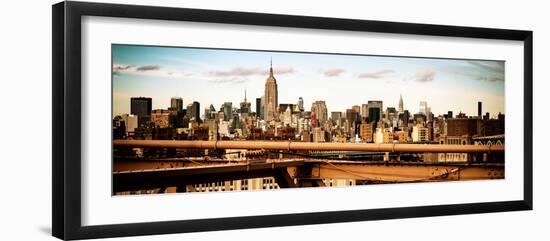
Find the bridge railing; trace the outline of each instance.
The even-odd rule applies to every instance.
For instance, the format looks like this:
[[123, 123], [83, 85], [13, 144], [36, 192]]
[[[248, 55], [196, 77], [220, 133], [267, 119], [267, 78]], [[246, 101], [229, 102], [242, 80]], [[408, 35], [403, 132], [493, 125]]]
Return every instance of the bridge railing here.
[[375, 152], [421, 152], [444, 153], [501, 153], [505, 150], [503, 145], [458, 145], [436, 144], [405, 144], [397, 143], [385, 144], [363, 143], [320, 143], [287, 141], [196, 141], [174, 140], [113, 140], [113, 146], [117, 147], [163, 148], [206, 149], [239, 149], [262, 150], [284, 150], [288, 151], [307, 150], [332, 151], [352, 151]]

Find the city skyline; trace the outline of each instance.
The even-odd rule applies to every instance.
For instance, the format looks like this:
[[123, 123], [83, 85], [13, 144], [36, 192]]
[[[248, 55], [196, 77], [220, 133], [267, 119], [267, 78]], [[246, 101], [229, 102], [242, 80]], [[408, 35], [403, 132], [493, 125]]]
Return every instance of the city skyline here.
[[252, 103], [252, 110], [255, 110], [255, 99], [263, 96], [265, 80], [269, 75], [270, 60], [273, 59], [273, 71], [279, 87], [279, 103], [297, 104], [299, 96], [303, 98], [305, 110], [310, 110], [312, 103], [318, 100], [326, 100], [328, 112], [343, 112], [355, 105], [360, 105], [371, 100], [382, 100], [385, 107], [398, 107], [399, 96], [403, 95], [404, 107], [412, 113], [418, 112], [420, 101], [426, 101], [435, 115], [444, 114], [448, 111], [461, 112], [472, 116], [477, 115], [477, 101], [483, 102], [483, 113], [488, 112], [493, 116], [504, 112], [504, 62], [396, 57], [343, 55], [335, 54], [313, 54], [259, 51], [205, 49], [189, 48], [113, 45], [113, 116], [130, 112], [130, 97], [144, 96], [153, 98], [153, 109], [164, 109], [170, 106], [170, 98], [175, 96], [183, 98], [184, 105], [197, 101], [202, 104], [201, 116], [204, 109], [213, 104], [217, 110], [224, 102], [233, 102], [235, 107], [243, 100], [246, 89], [248, 101]]
[[[260, 190], [302, 187], [330, 187], [395, 183], [490, 179], [503, 179], [505, 131], [504, 96], [504, 62], [485, 61], [292, 53], [114, 45], [113, 50], [113, 78], [114, 116], [112, 120], [114, 195], [190, 192], [206, 192]], [[152, 161], [133, 162], [133, 158]], [[141, 170], [149, 173], [131, 172], [127, 170]], [[478, 165], [480, 169], [471, 169], [471, 165]], [[133, 176], [134, 180], [128, 182], [128, 176]]]

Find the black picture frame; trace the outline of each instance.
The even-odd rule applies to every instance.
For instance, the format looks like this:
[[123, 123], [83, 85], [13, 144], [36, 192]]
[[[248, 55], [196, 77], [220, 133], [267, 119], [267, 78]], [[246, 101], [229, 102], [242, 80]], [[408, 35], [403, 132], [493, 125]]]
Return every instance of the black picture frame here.
[[[61, 2], [52, 6], [53, 25], [52, 58], [53, 67], [52, 74], [53, 86], [52, 153], [52, 230], [53, 236], [63, 239], [81, 239], [207, 231], [345, 222], [480, 213], [527, 210], [532, 210], [533, 199], [532, 178], [532, 96], [533, 86], [532, 73], [533, 35], [532, 31], [498, 29], [406, 23], [269, 14], [145, 6], [127, 5], [81, 2]], [[81, 20], [82, 16], [95, 16], [184, 21], [306, 28], [317, 29], [358, 31], [385, 33], [474, 38], [524, 41], [524, 176], [523, 199], [497, 202], [471, 203], [414, 207], [334, 211], [329, 212], [304, 213], [174, 221], [152, 222], [141, 222], [137, 219], [135, 223], [92, 226], [82, 226], [81, 221], [81, 128]]]

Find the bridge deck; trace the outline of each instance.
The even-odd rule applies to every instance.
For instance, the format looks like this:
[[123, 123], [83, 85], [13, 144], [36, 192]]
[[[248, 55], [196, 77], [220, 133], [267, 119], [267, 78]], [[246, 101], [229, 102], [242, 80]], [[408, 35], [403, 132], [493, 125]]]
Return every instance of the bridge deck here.
[[336, 179], [359, 180], [376, 183], [437, 181], [493, 179], [504, 179], [504, 165], [500, 163], [473, 164], [465, 163], [435, 163], [413, 162], [379, 162], [335, 161], [323, 159], [312, 159], [270, 160], [263, 162], [252, 162], [240, 161], [183, 159], [168, 158], [166, 162], [164, 159], [115, 161], [113, 176], [113, 192], [161, 188], [171, 186], [181, 186], [222, 181], [239, 180], [266, 177], [274, 177], [280, 187], [296, 187], [295, 182], [300, 183], [310, 179], [322, 186], [320, 180], [329, 179]]

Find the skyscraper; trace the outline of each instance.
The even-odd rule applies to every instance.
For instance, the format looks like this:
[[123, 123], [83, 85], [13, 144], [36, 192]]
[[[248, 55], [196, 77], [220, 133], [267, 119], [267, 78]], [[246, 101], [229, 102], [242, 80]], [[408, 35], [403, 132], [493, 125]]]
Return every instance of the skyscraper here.
[[400, 127], [407, 127], [408, 125], [409, 120], [410, 116], [410, 114], [408, 110], [404, 110], [403, 113], [399, 113], [399, 118], [401, 122]]
[[382, 113], [380, 108], [376, 107], [369, 107], [369, 110], [368, 123], [376, 123], [380, 121], [381, 119], [381, 113]]
[[320, 124], [321, 125], [326, 121], [328, 120], [328, 113], [325, 101], [315, 101], [312, 105], [311, 112], [316, 114], [316, 117]]
[[404, 109], [403, 104], [403, 99], [401, 93], [400, 96], [398, 107], [398, 113], [403, 113]]
[[362, 107], [358, 105], [354, 105], [353, 104], [352, 109], [354, 109], [354, 110], [357, 114], [358, 115], [360, 116], [361, 108]]
[[336, 126], [341, 126], [342, 112], [331, 112], [331, 118], [334, 124], [338, 125]]
[[482, 116], [482, 102], [480, 101], [478, 101], [478, 118], [480, 118], [481, 120]]
[[212, 104], [208, 107], [210, 108], [205, 108], [205, 120], [207, 120], [214, 119], [215, 117], [216, 110], [214, 106]]
[[432, 116], [431, 109], [428, 105], [426, 101], [420, 101], [419, 113], [421, 113], [426, 117], [426, 121], [432, 121]]
[[191, 119], [193, 111], [193, 104], [191, 103], [187, 105], [186, 112], [186, 116], [190, 119]]
[[426, 101], [420, 101], [419, 109], [419, 113], [421, 113], [425, 115], [426, 116], [428, 116], [428, 106]]
[[382, 101], [368, 101], [368, 107], [367, 111], [368, 121], [369, 123], [376, 122], [380, 121], [382, 119], [383, 103]]
[[358, 118], [357, 118], [359, 114], [356, 109], [352, 108], [350, 109], [346, 109], [346, 117], [345, 117], [348, 122], [351, 123], [358, 121]]
[[273, 72], [272, 63], [271, 61], [270, 66], [269, 76], [267, 79], [265, 85], [265, 90], [264, 94], [265, 102], [265, 107], [264, 111], [265, 117], [263, 118], [267, 121], [271, 121], [275, 118], [277, 114], [278, 100], [278, 93], [276, 80], [274, 77]]
[[246, 88], [245, 90], [244, 101], [240, 103], [240, 113], [250, 113], [251, 105], [251, 103], [249, 102], [247, 102], [246, 92]]
[[172, 97], [171, 100], [171, 109], [176, 111], [179, 112], [183, 110], [183, 102], [182, 98], [176, 97]]
[[360, 113], [363, 119], [369, 118], [368, 117], [368, 104], [362, 104], [361, 107], [361, 113]]
[[232, 117], [232, 102], [225, 102], [223, 105], [224, 119], [225, 121], [229, 121]]
[[262, 109], [263, 111], [262, 102], [262, 98], [256, 98], [256, 116], [262, 118], [263, 118], [263, 113]]
[[394, 120], [398, 119], [398, 114], [397, 110], [393, 107], [387, 107], [385, 113], [385, 118], [388, 123], [393, 123]]
[[186, 114], [190, 120], [191, 119], [194, 118], [195, 121], [199, 122], [200, 120], [200, 103], [196, 101], [192, 102], [194, 103], [190, 103], [187, 107], [187, 111]]
[[305, 110], [304, 107], [304, 101], [302, 97], [299, 97], [298, 105], [301, 112], [303, 112]]
[[151, 118], [152, 104], [152, 98], [146, 97], [132, 97], [131, 100], [131, 113], [129, 114], [136, 115], [137, 115], [138, 119], [138, 127], [142, 127], [150, 123]]

